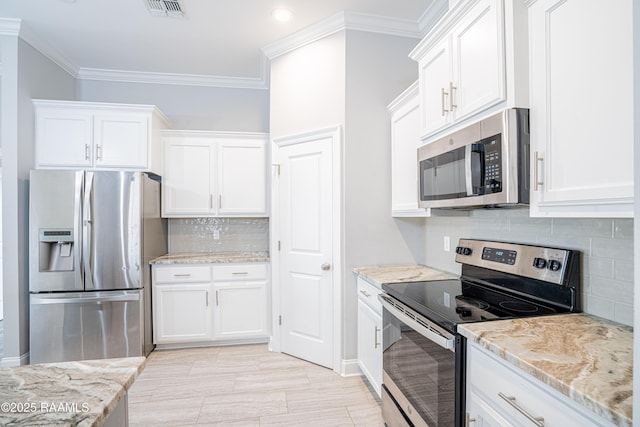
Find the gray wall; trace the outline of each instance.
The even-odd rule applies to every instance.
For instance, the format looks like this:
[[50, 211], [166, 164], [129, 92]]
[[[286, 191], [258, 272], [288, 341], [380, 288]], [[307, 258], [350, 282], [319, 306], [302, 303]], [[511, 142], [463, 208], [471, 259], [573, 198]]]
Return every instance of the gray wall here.
[[[640, 397], [640, 333], [636, 333], [640, 330], [640, 285], [636, 285], [634, 296], [635, 305], [634, 320], [634, 328], [636, 332], [634, 335], [634, 351], [633, 394]], [[634, 146], [640, 148], [640, 43], [633, 43], [634, 89]], [[637, 220], [640, 216], [640, 173], [636, 172], [640, 170], [640, 150], [636, 148], [634, 152], [634, 167], [635, 175], [634, 180], [635, 212], [634, 218]], [[634, 242], [634, 255], [635, 273], [636, 277], [640, 276], [640, 227], [636, 226], [634, 232], [635, 239]], [[633, 5], [633, 40], [640, 40], [640, 3], [634, 0]], [[633, 420], [640, 420], [640, 404], [635, 403], [633, 409]]]
[[75, 80], [66, 72], [26, 43], [16, 37], [6, 37], [2, 41], [2, 111], [3, 189], [2, 194], [3, 216], [3, 249], [4, 317], [4, 352], [3, 363], [16, 365], [28, 350], [28, 185], [29, 171], [33, 166], [34, 150], [34, 112], [31, 100], [35, 98], [70, 99], [75, 98]]
[[344, 161], [344, 257], [344, 313], [343, 320], [344, 358], [348, 360], [357, 358], [357, 302], [356, 281], [352, 269], [357, 266], [380, 264], [412, 264], [421, 262], [424, 256], [423, 241], [423, 220], [399, 220], [391, 218], [391, 186], [390, 117], [386, 106], [417, 79], [416, 63], [408, 58], [408, 54], [418, 42], [413, 39], [356, 31], [347, 31], [346, 42], [346, 107]]
[[460, 265], [454, 262], [455, 252], [444, 252], [443, 247], [443, 237], [450, 236], [452, 249], [460, 237], [511, 241], [577, 249], [583, 252], [583, 311], [595, 315], [629, 325], [633, 325], [634, 268], [633, 260], [634, 234], [633, 219], [529, 218], [529, 209], [473, 210], [469, 217], [436, 217], [426, 219], [426, 251], [425, 264], [448, 271], [460, 273]]
[[85, 101], [143, 104], [156, 105], [171, 121], [176, 129], [263, 132], [269, 132], [269, 91], [261, 89], [242, 89], [188, 86], [85, 80], [78, 80], [77, 86], [78, 100]]

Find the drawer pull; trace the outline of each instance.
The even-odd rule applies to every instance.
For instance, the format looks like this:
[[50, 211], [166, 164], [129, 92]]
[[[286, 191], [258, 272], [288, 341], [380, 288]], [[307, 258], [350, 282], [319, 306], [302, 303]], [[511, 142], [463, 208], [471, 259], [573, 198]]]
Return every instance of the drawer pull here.
[[191, 274], [189, 273], [185, 273], [183, 274], [175, 274], [172, 276], [177, 277], [191, 277]]
[[507, 396], [500, 392], [497, 394], [510, 405], [527, 418], [538, 427], [544, 427], [544, 417], [535, 417], [527, 412], [527, 411], [516, 402], [516, 397], [512, 396]]
[[246, 272], [233, 272], [232, 275], [247, 275], [250, 273]]
[[370, 294], [364, 290], [360, 290], [360, 294], [361, 293], [366, 297], [368, 298], [372, 295]]

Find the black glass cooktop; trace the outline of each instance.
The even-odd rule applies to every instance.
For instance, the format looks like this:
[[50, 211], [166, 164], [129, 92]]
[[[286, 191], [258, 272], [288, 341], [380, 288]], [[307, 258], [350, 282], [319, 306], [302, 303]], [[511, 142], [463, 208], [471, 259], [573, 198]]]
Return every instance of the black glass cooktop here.
[[536, 316], [552, 314], [565, 311], [561, 308], [553, 307], [505, 293], [492, 288], [460, 279], [448, 280], [384, 284], [382, 289], [393, 297], [442, 327], [452, 332], [456, 332], [456, 325], [463, 323], [512, 318]]

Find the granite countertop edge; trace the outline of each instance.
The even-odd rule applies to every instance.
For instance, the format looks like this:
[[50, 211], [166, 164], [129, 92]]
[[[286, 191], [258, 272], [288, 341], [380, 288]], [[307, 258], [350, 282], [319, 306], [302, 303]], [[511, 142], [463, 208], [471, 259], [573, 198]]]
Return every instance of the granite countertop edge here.
[[[602, 364], [615, 359], [618, 368], [622, 362], [616, 358], [621, 355], [628, 356], [628, 360], [623, 361], [632, 368], [632, 354], [633, 328], [583, 313], [569, 314], [464, 324], [458, 327], [459, 333], [488, 351], [544, 383], [579, 404], [587, 408], [603, 418], [619, 426], [629, 427], [633, 425], [631, 412], [632, 390], [601, 387], [605, 393], [597, 394], [598, 381], [606, 382], [602, 371], [569, 380], [557, 377], [548, 366], [552, 366], [557, 359], [559, 365], [567, 364], [571, 357], [540, 351], [533, 351], [527, 348], [527, 340], [534, 341], [542, 336], [549, 342], [565, 342], [564, 331], [571, 331], [571, 324], [578, 323], [588, 325], [590, 330], [596, 330], [600, 337], [612, 336], [623, 337], [623, 349], [607, 350], [598, 355], [595, 348], [606, 349], [606, 346], [596, 346], [591, 351], [582, 347], [583, 355], [593, 363]], [[516, 329], [522, 333], [510, 340], [501, 341], [500, 333], [508, 334]], [[627, 367], [621, 367], [617, 373], [622, 377]], [[584, 333], [579, 341], [590, 339]], [[584, 378], [589, 378], [590, 382], [584, 383]], [[628, 400], [628, 405], [620, 404]]]
[[152, 259], [149, 263], [153, 265], [193, 264], [237, 263], [260, 262], [270, 262], [270, 257], [268, 252], [211, 252], [209, 253], [171, 253]]
[[[47, 363], [0, 368], [2, 388], [0, 394], [4, 403], [22, 405], [33, 410], [15, 412], [7, 411], [0, 414], [0, 423], [14, 425], [58, 425], [101, 426], [115, 410], [146, 365], [146, 358], [141, 356], [111, 359]], [[55, 409], [59, 405], [75, 405], [79, 407], [74, 411]], [[83, 405], [89, 405], [86, 411]]]
[[355, 267], [351, 270], [360, 277], [366, 280], [370, 283], [381, 288], [384, 283], [402, 283], [418, 281], [437, 280], [445, 280], [458, 278], [458, 275], [433, 268], [422, 265], [414, 264], [402, 264], [394, 265], [391, 264], [387, 265], [376, 265]]

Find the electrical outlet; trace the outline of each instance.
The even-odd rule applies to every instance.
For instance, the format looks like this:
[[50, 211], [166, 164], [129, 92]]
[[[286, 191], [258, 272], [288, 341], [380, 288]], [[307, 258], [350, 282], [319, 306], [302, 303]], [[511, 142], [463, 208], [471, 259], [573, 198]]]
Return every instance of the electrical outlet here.
[[219, 240], [220, 238], [220, 233], [218, 229], [214, 229], [213, 232], [213, 239], [215, 240]]
[[443, 250], [447, 252], [451, 251], [450, 250], [450, 237], [448, 236], [444, 236], [443, 241]]

